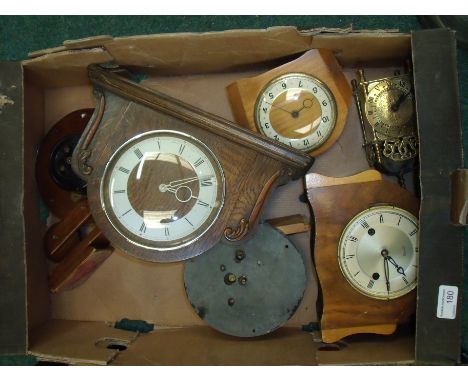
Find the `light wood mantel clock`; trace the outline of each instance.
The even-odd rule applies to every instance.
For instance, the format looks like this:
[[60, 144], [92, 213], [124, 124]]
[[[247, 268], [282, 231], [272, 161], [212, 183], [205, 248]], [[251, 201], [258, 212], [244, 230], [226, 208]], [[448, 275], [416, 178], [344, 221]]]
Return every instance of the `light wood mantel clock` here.
[[322, 292], [323, 308], [321, 319], [322, 340], [326, 343], [335, 342], [351, 334], [362, 333], [391, 334], [396, 330], [398, 324], [407, 321], [415, 311], [418, 258], [419, 254], [418, 241], [418, 209], [419, 203], [416, 197], [396, 184], [383, 180], [381, 174], [373, 169], [353, 176], [340, 178], [333, 178], [311, 173], [306, 175], [306, 185], [308, 197], [314, 213], [316, 231], [314, 255], [316, 268]]
[[227, 87], [227, 91], [235, 119], [242, 126], [256, 132], [287, 145], [303, 151], [315, 156], [327, 150], [339, 137], [343, 130], [352, 96], [352, 90], [340, 67], [338, 62], [332, 52], [324, 49], [309, 50], [297, 59], [254, 77], [241, 79]]
[[89, 205], [95, 222], [113, 246], [138, 258], [150, 261], [169, 262], [184, 260], [201, 254], [222, 240], [235, 243], [243, 239], [253, 230], [269, 192], [278, 185], [303, 176], [314, 160], [303, 153], [268, 140], [219, 117], [203, 111], [163, 94], [144, 87], [126, 78], [129, 73], [121, 68], [108, 68], [92, 65], [89, 69], [89, 76], [94, 86], [97, 99], [97, 107], [74, 152], [72, 162], [74, 171], [86, 180]]

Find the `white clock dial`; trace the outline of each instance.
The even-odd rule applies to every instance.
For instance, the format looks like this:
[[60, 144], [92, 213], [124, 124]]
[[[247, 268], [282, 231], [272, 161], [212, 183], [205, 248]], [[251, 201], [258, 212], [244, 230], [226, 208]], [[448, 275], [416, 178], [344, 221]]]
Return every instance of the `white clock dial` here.
[[388, 205], [372, 207], [355, 216], [348, 224], [343, 232], [339, 243], [338, 256], [339, 265], [344, 276], [351, 285], [361, 293], [373, 298], [382, 299], [391, 299], [399, 297], [409, 292], [415, 288], [417, 283], [417, 272], [419, 251], [418, 246], [418, 220], [410, 212]]
[[335, 126], [337, 114], [336, 103], [332, 93], [324, 83], [312, 76], [300, 73], [293, 73], [276, 78], [267, 85], [258, 97], [255, 110], [255, 119], [257, 127], [264, 135], [289, 146], [305, 151], [310, 151], [319, 147], [328, 139]]
[[182, 247], [201, 237], [212, 225], [220, 213], [224, 199], [224, 177], [220, 164], [207, 146], [192, 137], [179, 132], [160, 130], [143, 134], [127, 142], [114, 153], [106, 168], [101, 187], [103, 206], [108, 218], [116, 230], [131, 242], [143, 247], [168, 250]]

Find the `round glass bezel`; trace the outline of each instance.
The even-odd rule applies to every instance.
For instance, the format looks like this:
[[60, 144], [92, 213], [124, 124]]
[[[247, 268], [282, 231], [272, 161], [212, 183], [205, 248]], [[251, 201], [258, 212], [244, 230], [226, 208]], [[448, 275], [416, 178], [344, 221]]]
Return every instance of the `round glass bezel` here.
[[[118, 234], [128, 242], [136, 246], [147, 249], [158, 251], [167, 251], [176, 250], [190, 245], [205, 235], [217, 220], [224, 206], [225, 196], [225, 178], [223, 169], [218, 159], [208, 146], [198, 139], [185, 133], [175, 130], [152, 130], [137, 135], [126, 141], [117, 148], [107, 162], [100, 183], [100, 191], [101, 207], [105, 215], [107, 220]], [[174, 136], [177, 138], [190, 143], [197, 147], [205, 154], [216, 173], [217, 182], [222, 182], [218, 188], [217, 199], [219, 203], [214, 213], [210, 214], [208, 218], [209, 222], [201, 231], [197, 233], [187, 241], [180, 239], [181, 244], [169, 245], [162, 245], [168, 241], [154, 241], [154, 245], [139, 241], [137, 236], [121, 224], [111, 208], [108, 205], [110, 201], [107, 190], [106, 184], [117, 160], [135, 144], [138, 142], [158, 135], [163, 136]]]
[[[370, 292], [357, 282], [352, 274], [348, 271], [348, 267], [344, 263], [342, 256], [343, 255], [342, 251], [344, 242], [347, 240], [351, 230], [354, 226], [360, 222], [362, 218], [379, 211], [394, 213], [404, 216], [407, 219], [419, 230], [419, 220], [410, 212], [401, 208], [389, 204], [387, 205], [379, 205], [370, 207], [360, 212], [351, 218], [343, 230], [341, 234], [337, 250], [338, 263], [342, 274], [348, 284], [361, 294], [374, 299], [383, 300], [392, 300], [398, 298], [407, 294], [416, 288], [417, 284], [417, 272], [413, 281], [406, 287], [398, 291], [392, 292], [389, 296], [384, 293], [379, 294]], [[416, 246], [414, 255], [416, 264], [418, 264], [419, 256], [419, 248]], [[420, 241], [417, 237], [417, 243]]]
[[[314, 138], [314, 143], [305, 147], [301, 147], [299, 143], [311, 138], [320, 128], [321, 122], [317, 128], [309, 135], [299, 138], [290, 138], [280, 134], [268, 118], [272, 130], [276, 132], [278, 136], [282, 136], [280, 142], [294, 148], [307, 152], [317, 149], [323, 145], [331, 135], [336, 127], [337, 117], [337, 103], [334, 95], [326, 84], [315, 76], [301, 72], [291, 72], [274, 78], [265, 85], [260, 92], [256, 100], [254, 111], [254, 121], [255, 125], [260, 132], [271, 139], [274, 139], [265, 132], [260, 120], [260, 107], [263, 99], [268, 90], [279, 82], [292, 78], [300, 77], [313, 82], [323, 91], [330, 102], [331, 113], [332, 113], [329, 125], [331, 126], [326, 132], [320, 136], [320, 139], [316, 140]], [[320, 106], [323, 111], [322, 105]]]

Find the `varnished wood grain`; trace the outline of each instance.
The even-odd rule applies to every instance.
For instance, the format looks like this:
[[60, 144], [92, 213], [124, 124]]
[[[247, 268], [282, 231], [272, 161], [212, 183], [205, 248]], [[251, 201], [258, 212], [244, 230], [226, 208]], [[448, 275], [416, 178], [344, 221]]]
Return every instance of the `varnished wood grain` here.
[[[352, 90], [332, 52], [327, 50], [320, 49], [318, 50], [310, 50], [297, 59], [267, 72], [251, 78], [242, 79], [228, 86], [227, 91], [235, 119], [242, 126], [250, 130], [259, 133], [255, 121], [255, 107], [258, 97], [266, 85], [275, 78], [288, 73], [303, 73], [311, 75], [325, 83], [333, 94], [336, 101], [337, 109], [337, 118], [334, 130], [330, 136], [320, 147], [309, 152], [309, 155], [315, 156], [327, 150], [338, 139], [342, 132], [346, 121], [348, 109], [352, 98]], [[275, 118], [275, 112], [273, 112], [273, 118]]]
[[[303, 173], [303, 169], [310, 167], [312, 162], [301, 152], [279, 143], [250, 132], [231, 122], [219, 116], [207, 112], [162, 93], [139, 85], [117, 74], [125, 72], [122, 68], [106, 69], [96, 65], [89, 65], [89, 76], [96, 89], [95, 93], [98, 100], [98, 106], [95, 111], [94, 116], [100, 116], [103, 108], [108, 112], [107, 101], [102, 99], [101, 89], [106, 89], [119, 96], [138, 103], [159, 112], [190, 124], [233, 143], [239, 143], [245, 147], [277, 160], [293, 169], [293, 177], [298, 177]], [[89, 174], [81, 172], [76, 160], [81, 150], [87, 150], [90, 140], [89, 136], [94, 137], [95, 130], [95, 124], [89, 123], [74, 153], [73, 166], [77, 174], [86, 178]], [[93, 116], [93, 120], [97, 121], [100, 119]], [[99, 122], [99, 126], [103, 123]]]
[[409, 316], [415, 312], [416, 294], [415, 290], [403, 296], [392, 300], [378, 300], [365, 296], [350, 286], [340, 270], [338, 262], [338, 243], [344, 228], [353, 217], [360, 212], [376, 204], [390, 204], [408, 211], [418, 217], [419, 202], [415, 196], [393, 183], [381, 180], [367, 181], [363, 183], [355, 183], [355, 178], [349, 177], [349, 183], [338, 181], [334, 185], [327, 182], [324, 187], [320, 187], [320, 182], [308, 188], [307, 193], [315, 216], [316, 236], [314, 254], [317, 272], [323, 295], [323, 311], [321, 319], [322, 340], [328, 343], [337, 341], [345, 336], [357, 333], [367, 333], [390, 334], [396, 329], [397, 324], [406, 321]]
[[95, 227], [88, 234], [84, 239], [80, 241], [54, 269], [49, 279], [49, 288], [51, 292], [55, 293], [75, 287], [85, 281], [92, 273], [96, 269], [111, 255], [113, 248], [107, 247], [98, 249], [95, 243], [105, 240], [99, 228]]
[[86, 198], [76, 204], [61, 221], [57, 223], [48, 230], [44, 239], [46, 255], [49, 259], [56, 262], [62, 260], [79, 241], [78, 229], [91, 219], [91, 215]]
[[295, 214], [297, 215], [293, 215], [276, 218], [270, 219], [266, 221], [266, 222], [274, 227], [284, 234], [287, 235], [291, 235], [299, 233], [309, 232], [311, 228], [310, 223], [304, 215]]
[[[313, 159], [302, 153], [266, 139], [223, 119], [185, 104], [168, 96], [139, 86], [103, 69], [94, 67], [90, 69], [90, 78], [105, 98], [104, 112], [98, 110], [94, 113], [102, 116], [99, 122], [99, 126], [86, 149], [90, 153], [86, 160], [86, 164], [93, 169], [90, 175], [80, 174], [88, 180], [88, 199], [96, 224], [100, 227], [107, 238], [117, 247], [130, 254], [145, 260], [165, 262], [181, 260], [200, 254], [213, 246], [223, 238], [225, 230], [230, 227], [235, 230], [243, 219], [254, 224], [259, 213], [268, 197], [269, 191], [277, 185], [286, 183], [289, 179], [302, 176], [312, 164]], [[103, 209], [100, 196], [101, 180], [110, 157], [120, 146], [138, 134], [160, 130], [180, 131], [195, 138], [207, 145], [219, 161], [223, 169], [225, 180], [225, 203], [216, 221], [204, 235], [188, 247], [168, 251], [140, 247], [133, 244], [113, 228]], [[74, 164], [79, 160], [81, 144], [85, 143], [91, 125], [88, 126], [74, 153]], [[271, 187], [264, 192], [265, 186], [275, 176]], [[75, 171], [80, 171], [80, 166], [75, 166]]]
[[357, 183], [363, 183], [373, 181], [378, 181], [383, 179], [381, 173], [375, 170], [368, 170], [361, 173], [351, 176], [338, 178], [325, 176], [320, 174], [312, 173], [307, 174], [305, 178], [306, 185], [306, 189], [315, 188], [319, 188], [333, 186], [343, 185]]

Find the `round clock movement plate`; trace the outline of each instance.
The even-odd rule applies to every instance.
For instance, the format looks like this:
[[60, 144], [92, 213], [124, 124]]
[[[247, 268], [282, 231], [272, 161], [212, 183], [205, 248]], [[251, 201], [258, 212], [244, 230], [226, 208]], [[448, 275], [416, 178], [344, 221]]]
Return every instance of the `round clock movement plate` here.
[[226, 334], [242, 337], [254, 337], [269, 333], [282, 326], [294, 313], [301, 302], [306, 285], [306, 269], [301, 255], [287, 238], [268, 224], [264, 223], [259, 225], [254, 236], [242, 246], [234, 246], [220, 243], [202, 255], [186, 262], [184, 276], [186, 293], [191, 304], [199, 316], [215, 329]]

